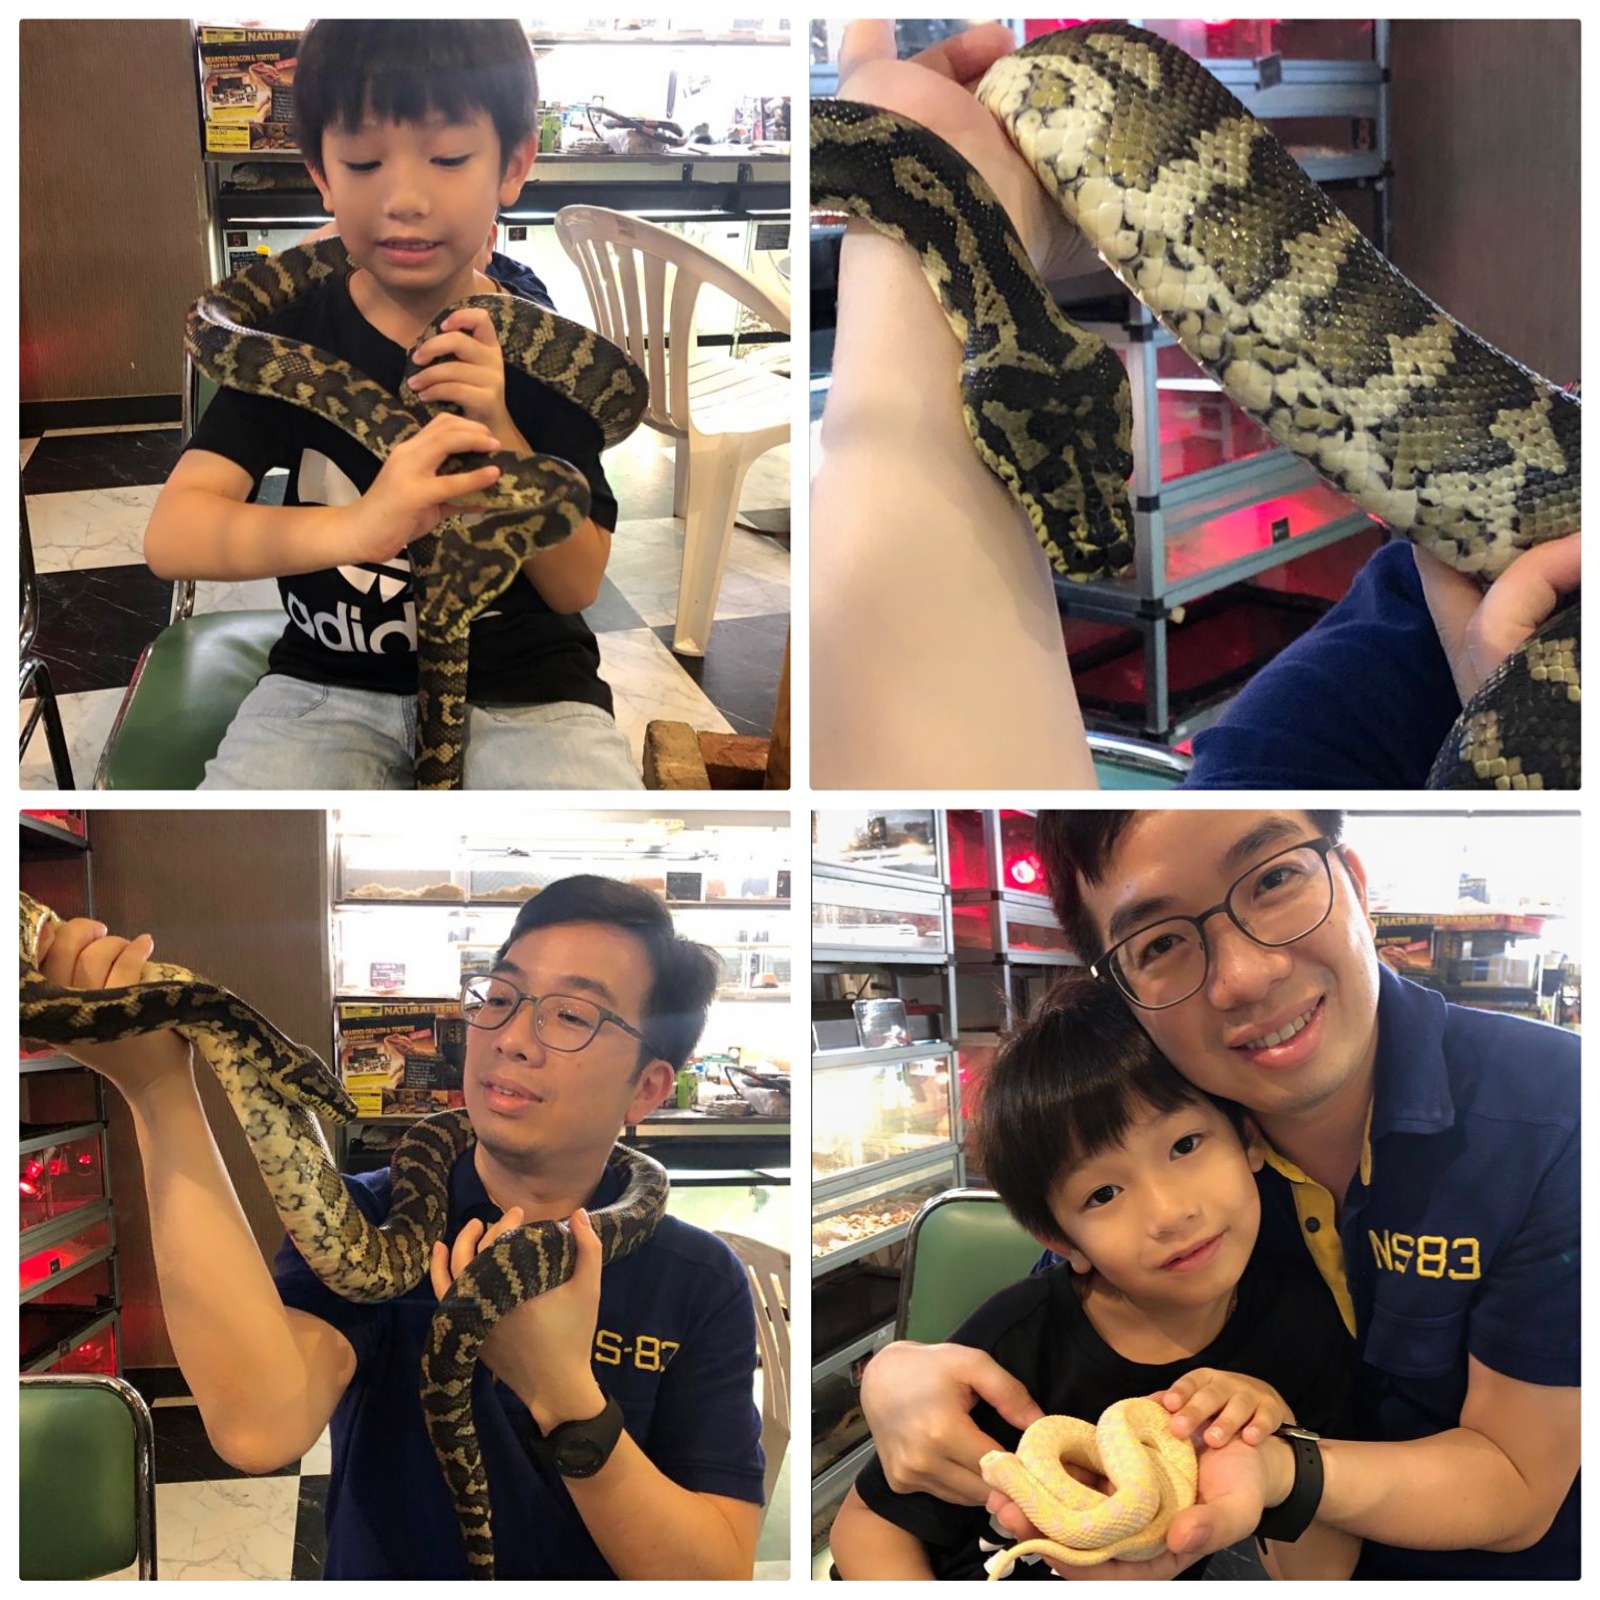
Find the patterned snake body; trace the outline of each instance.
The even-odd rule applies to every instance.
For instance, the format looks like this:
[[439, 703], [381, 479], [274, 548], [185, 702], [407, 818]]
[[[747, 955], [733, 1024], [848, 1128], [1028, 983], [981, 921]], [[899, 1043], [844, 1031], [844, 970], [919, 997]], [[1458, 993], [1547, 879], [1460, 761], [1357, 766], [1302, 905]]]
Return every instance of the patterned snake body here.
[[[1525, 547], [1578, 530], [1580, 519], [1580, 405], [1461, 327], [1389, 265], [1257, 120], [1202, 66], [1158, 36], [1122, 23], [1092, 23], [1044, 37], [997, 62], [976, 91], [1054, 199], [1123, 282], [1244, 411], [1374, 516], [1458, 569], [1491, 580]], [[1021, 505], [1056, 568], [1079, 581], [1117, 575], [1131, 563], [1133, 518], [1127, 502], [1128, 392], [1120, 362], [1095, 336], [1065, 323], [993, 192], [959, 154], [904, 117], [843, 101], [815, 101], [812, 116], [813, 208], [858, 216], [913, 247], [963, 347], [963, 413], [978, 452]], [[1575, 601], [1561, 610], [1465, 708], [1429, 779], [1433, 786], [1575, 787], [1579, 780], [1579, 609]]]
[[[23, 1039], [67, 1049], [106, 1044], [170, 1028], [190, 1040], [218, 1075], [285, 1228], [318, 1278], [347, 1300], [376, 1303], [405, 1294], [426, 1278], [433, 1242], [445, 1237], [451, 1168], [476, 1140], [465, 1112], [450, 1111], [423, 1119], [410, 1128], [393, 1156], [391, 1212], [380, 1227], [360, 1212], [338, 1173], [316, 1117], [340, 1123], [354, 1119], [357, 1109], [338, 1080], [312, 1051], [289, 1040], [240, 998], [175, 966], [148, 962], [135, 986], [97, 992], [61, 989], [38, 971], [39, 936], [56, 915], [24, 894], [20, 896], [20, 1031]], [[472, 1577], [493, 1578], [494, 1562], [487, 1477], [472, 1417], [471, 1382], [482, 1342], [507, 1311], [571, 1279], [576, 1249], [566, 1225], [546, 1220], [514, 1230], [474, 1257], [439, 1303], [423, 1350], [420, 1393], [424, 1422], [452, 1500]], [[625, 1177], [625, 1190], [614, 1204], [590, 1213], [607, 1265], [641, 1246], [665, 1213], [668, 1178], [657, 1162], [618, 1145], [608, 1163]]]
[[[1197, 1460], [1193, 1444], [1170, 1434], [1168, 1413], [1155, 1401], [1141, 1397], [1120, 1401], [1107, 1408], [1094, 1426], [1075, 1417], [1045, 1416], [1027, 1427], [1015, 1453], [991, 1451], [979, 1461], [984, 1482], [1012, 1499], [1044, 1537], [1015, 1545], [996, 1560], [989, 1573], [990, 1582], [1002, 1579], [1020, 1557], [1040, 1553], [1068, 1565], [1090, 1566], [1111, 1560], [1146, 1561], [1165, 1552], [1167, 1531], [1176, 1514], [1196, 1502]], [[1110, 1494], [1087, 1486], [1063, 1469], [1066, 1461], [1085, 1465], [1111, 1482]]]
[[[469, 623], [505, 593], [528, 557], [569, 537], [589, 516], [588, 480], [572, 465], [549, 456], [497, 452], [450, 457], [440, 469], [445, 476], [497, 465], [501, 475], [487, 491], [462, 498], [482, 514], [454, 514], [408, 547], [416, 583], [418, 628], [417, 787], [426, 789], [459, 787], [465, 744]], [[303, 343], [263, 331], [261, 323], [303, 295], [352, 269], [348, 254], [339, 240], [326, 240], [253, 262], [203, 295], [189, 311], [185, 345], [199, 370], [216, 384], [295, 405], [333, 424], [383, 461], [435, 415], [458, 407], [423, 401], [404, 381], [398, 397], [342, 360]], [[468, 306], [487, 311], [505, 359], [580, 407], [599, 427], [607, 448], [633, 433], [648, 401], [648, 380], [631, 358], [596, 333], [525, 300], [506, 295], [477, 295], [446, 308], [419, 337], [417, 345], [437, 335], [445, 318]]]

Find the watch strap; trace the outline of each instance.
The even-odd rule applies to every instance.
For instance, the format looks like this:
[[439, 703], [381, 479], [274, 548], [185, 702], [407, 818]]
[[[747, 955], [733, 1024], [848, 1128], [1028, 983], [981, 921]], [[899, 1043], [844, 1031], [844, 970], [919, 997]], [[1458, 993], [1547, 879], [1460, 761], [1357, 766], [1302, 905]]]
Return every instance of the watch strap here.
[[559, 1475], [570, 1478], [585, 1478], [593, 1476], [603, 1468], [618, 1443], [624, 1428], [623, 1410], [614, 1397], [607, 1397], [605, 1406], [595, 1417], [573, 1420], [558, 1425], [542, 1436], [530, 1437], [529, 1442], [535, 1455]]
[[1319, 1440], [1314, 1433], [1287, 1424], [1273, 1435], [1285, 1441], [1293, 1450], [1295, 1469], [1293, 1485], [1288, 1495], [1279, 1505], [1265, 1509], [1256, 1530], [1256, 1538], [1293, 1543], [1304, 1533], [1314, 1519], [1322, 1498], [1324, 1474]]

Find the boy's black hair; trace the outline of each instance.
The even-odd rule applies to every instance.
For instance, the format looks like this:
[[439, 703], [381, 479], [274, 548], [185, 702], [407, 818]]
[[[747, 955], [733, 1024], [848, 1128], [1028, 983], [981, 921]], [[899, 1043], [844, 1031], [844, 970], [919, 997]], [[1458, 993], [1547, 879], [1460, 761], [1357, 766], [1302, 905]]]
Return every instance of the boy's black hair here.
[[[1092, 914], [1084, 906], [1084, 887], [1099, 885], [1116, 847], [1130, 823], [1143, 813], [1136, 811], [1087, 811], [1041, 811], [1037, 816], [1036, 841], [1053, 908], [1073, 950], [1086, 964], [1096, 961], [1104, 952], [1102, 937]], [[1306, 813], [1317, 832], [1338, 844], [1342, 837], [1343, 811], [1310, 811]]]
[[1184, 1079], [1152, 1043], [1115, 990], [1085, 974], [1070, 974], [1057, 981], [1018, 1028], [1008, 1034], [982, 1080], [975, 1118], [976, 1145], [985, 1176], [1020, 1225], [1036, 1237], [1061, 1242], [1063, 1232], [1052, 1211], [1049, 1198], [1066, 1170], [1119, 1144], [1140, 1112], [1169, 1113], [1188, 1105], [1215, 1103], [1244, 1140], [1244, 1110], [1234, 1103], [1209, 1096]]
[[653, 892], [597, 875], [574, 875], [551, 884], [521, 907], [508, 938], [497, 953], [496, 962], [505, 961], [512, 946], [526, 933], [546, 927], [586, 923], [616, 928], [636, 938], [644, 946], [652, 978], [638, 1025], [648, 1044], [641, 1044], [635, 1076], [656, 1056], [666, 1060], [676, 1070], [682, 1067], [701, 1035], [720, 976], [720, 960], [710, 949], [678, 936], [666, 905]]
[[537, 82], [532, 51], [521, 25], [513, 20], [376, 21], [335, 19], [312, 22], [300, 41], [294, 84], [294, 133], [304, 159], [321, 173], [323, 134], [328, 127], [354, 132], [368, 112], [382, 120], [416, 124], [433, 111], [459, 121], [480, 110], [490, 117], [499, 140], [499, 161], [502, 171], [513, 149], [531, 136], [537, 121]]

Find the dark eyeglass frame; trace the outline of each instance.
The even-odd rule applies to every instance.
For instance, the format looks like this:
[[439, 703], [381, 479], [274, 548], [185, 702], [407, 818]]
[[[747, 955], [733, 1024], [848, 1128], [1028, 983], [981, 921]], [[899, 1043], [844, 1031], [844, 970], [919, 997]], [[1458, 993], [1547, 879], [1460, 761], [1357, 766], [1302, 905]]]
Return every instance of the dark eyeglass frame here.
[[[529, 995], [505, 978], [493, 973], [463, 980], [460, 991], [462, 1015], [468, 1026], [484, 1031], [499, 1031], [509, 1024], [525, 1004], [534, 1006], [534, 1026], [542, 1044], [559, 1053], [577, 1053], [591, 1045], [605, 1023], [612, 1023], [636, 1039], [655, 1055], [659, 1053], [642, 1032], [618, 1014], [589, 997], [569, 995], [556, 992], [540, 996]], [[546, 1000], [570, 1000], [593, 1008], [599, 1015], [599, 1020], [589, 1038], [581, 1045], [569, 1047], [555, 1044], [546, 1038], [539, 1022], [539, 1008]], [[475, 1020], [476, 1011], [467, 1009], [469, 997], [478, 998], [480, 1011], [483, 997], [473, 995], [473, 984], [491, 982], [499, 983], [517, 996], [517, 1001], [498, 1022], [489, 1023]]]
[[[1089, 973], [1098, 980], [1111, 982], [1123, 997], [1142, 1010], [1158, 1011], [1182, 1004], [1203, 988], [1210, 973], [1212, 953], [1205, 926], [1212, 917], [1222, 912], [1252, 942], [1265, 948], [1281, 948], [1302, 939], [1322, 926], [1331, 914], [1334, 900], [1330, 855], [1340, 847], [1324, 835], [1291, 844], [1253, 864], [1235, 879], [1221, 902], [1195, 916], [1163, 916], [1125, 936], [1088, 966]], [[1230, 903], [1239, 886], [1281, 857], [1309, 848], [1315, 850], [1321, 859], [1327, 881], [1328, 905], [1320, 918], [1308, 928], [1289, 939], [1274, 942], [1259, 938], [1246, 927]], [[1150, 1006], [1132, 994], [1113, 958], [1126, 945], [1153, 929], [1170, 923], [1182, 923], [1194, 926], [1205, 960], [1198, 984], [1180, 999]]]

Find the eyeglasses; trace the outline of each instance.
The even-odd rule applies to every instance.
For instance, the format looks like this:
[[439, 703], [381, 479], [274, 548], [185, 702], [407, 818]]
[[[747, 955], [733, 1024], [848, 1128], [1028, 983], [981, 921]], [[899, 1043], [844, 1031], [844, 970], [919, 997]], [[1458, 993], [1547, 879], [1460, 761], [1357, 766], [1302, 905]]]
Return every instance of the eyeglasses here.
[[1111, 980], [1133, 1004], [1147, 1010], [1165, 1009], [1188, 999], [1206, 983], [1212, 957], [1204, 926], [1217, 913], [1225, 913], [1234, 926], [1257, 944], [1271, 948], [1290, 944], [1316, 930], [1329, 917], [1334, 899], [1329, 854], [1338, 847], [1323, 836], [1290, 847], [1253, 866], [1232, 884], [1223, 901], [1198, 915], [1169, 917], [1138, 930], [1113, 946], [1088, 968], [1095, 978]]
[[539, 997], [527, 995], [502, 977], [480, 976], [466, 980], [461, 987], [461, 1012], [469, 1026], [492, 1032], [505, 1026], [524, 1004], [532, 1006], [535, 1031], [544, 1045], [558, 1052], [574, 1053], [588, 1047], [604, 1024], [610, 1022], [652, 1049], [644, 1035], [618, 1014], [586, 998], [556, 994]]

